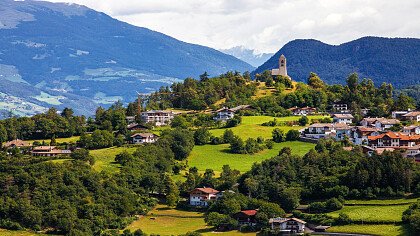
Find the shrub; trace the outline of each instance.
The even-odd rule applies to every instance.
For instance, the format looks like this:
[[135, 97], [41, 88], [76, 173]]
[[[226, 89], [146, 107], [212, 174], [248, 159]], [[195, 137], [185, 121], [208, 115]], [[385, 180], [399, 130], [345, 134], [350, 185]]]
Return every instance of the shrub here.
[[286, 135], [286, 140], [289, 141], [295, 141], [299, 140], [300, 136], [300, 135], [299, 131], [295, 130], [289, 130]]
[[283, 131], [277, 128], [272, 131], [272, 137], [273, 141], [277, 143], [284, 142], [285, 140], [285, 136]]

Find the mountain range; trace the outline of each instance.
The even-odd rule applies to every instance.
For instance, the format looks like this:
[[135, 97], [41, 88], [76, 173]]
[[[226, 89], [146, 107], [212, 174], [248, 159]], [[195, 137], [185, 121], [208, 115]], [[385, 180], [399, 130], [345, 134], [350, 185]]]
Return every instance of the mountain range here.
[[307, 81], [310, 72], [315, 72], [326, 82], [330, 84], [339, 83], [345, 83], [345, 79], [350, 73], [357, 72], [360, 78], [371, 78], [378, 86], [383, 82], [392, 83], [395, 87], [400, 88], [420, 83], [420, 39], [410, 38], [392, 38], [370, 37], [364, 37], [359, 39], [338, 45], [330, 45], [317, 40], [310, 39], [298, 40], [294, 40], [286, 44], [266, 62], [257, 68], [252, 74], [254, 75], [258, 73], [278, 67], [278, 61], [281, 54], [284, 54], [287, 59], [287, 68], [289, 76], [296, 81]]
[[225, 49], [219, 50], [225, 53], [233, 56], [246, 62], [255, 67], [257, 67], [261, 65], [274, 55], [273, 53], [258, 53], [254, 50], [252, 49], [248, 49], [243, 46], [238, 46], [227, 49]]
[[0, 4], [0, 82], [0, 111], [11, 111], [17, 115], [28, 115], [44, 111], [48, 107], [54, 106], [60, 109], [70, 105], [79, 114], [91, 114], [98, 105], [106, 106], [118, 100], [125, 102], [134, 101], [137, 92], [146, 93], [189, 77], [197, 77], [206, 71], [211, 77], [230, 71], [252, 71], [254, 67], [232, 56], [207, 47], [183, 42], [158, 32], [124, 23], [104, 14], [80, 5], [37, 1], [24, 1], [2, 0]]

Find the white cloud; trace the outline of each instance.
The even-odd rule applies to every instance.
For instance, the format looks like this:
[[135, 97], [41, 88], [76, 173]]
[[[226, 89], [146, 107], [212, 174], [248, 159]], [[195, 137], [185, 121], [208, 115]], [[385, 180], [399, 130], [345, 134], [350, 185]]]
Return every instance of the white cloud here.
[[49, 0], [55, 2], [66, 1], [85, 5], [96, 10], [104, 12], [118, 19], [135, 25], [149, 28], [169, 35], [184, 41], [209, 46], [215, 48], [228, 48], [240, 45], [262, 52], [272, 52], [276, 51], [289, 41], [298, 38], [314, 38], [332, 44], [338, 44], [365, 36], [404, 37], [420, 37], [420, 2], [415, 0], [277, 0], [175, 0], [80, 0]]

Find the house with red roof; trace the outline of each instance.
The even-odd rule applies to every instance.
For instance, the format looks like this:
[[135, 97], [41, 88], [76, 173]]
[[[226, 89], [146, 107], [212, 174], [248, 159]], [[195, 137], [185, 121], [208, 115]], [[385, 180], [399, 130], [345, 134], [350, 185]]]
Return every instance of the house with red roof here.
[[258, 210], [243, 210], [233, 215], [233, 218], [238, 221], [239, 225], [243, 225], [254, 226], [257, 224], [256, 217]]
[[404, 118], [402, 119], [418, 122], [420, 122], [420, 111], [414, 111], [410, 112], [402, 116]]
[[404, 133], [400, 132], [389, 132], [375, 136], [369, 136], [368, 138], [369, 146], [374, 147], [411, 147], [420, 144], [420, 135], [408, 135]]
[[204, 206], [204, 207], [208, 206], [209, 202], [217, 200], [217, 195], [219, 192], [219, 191], [212, 188], [204, 187], [202, 188], [196, 188], [190, 192], [190, 197], [189, 199], [190, 205], [195, 206]]

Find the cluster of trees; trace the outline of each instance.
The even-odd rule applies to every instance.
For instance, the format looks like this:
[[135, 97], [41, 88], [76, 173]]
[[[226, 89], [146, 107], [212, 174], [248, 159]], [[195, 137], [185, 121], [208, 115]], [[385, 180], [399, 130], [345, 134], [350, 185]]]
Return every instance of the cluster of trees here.
[[53, 137], [70, 137], [74, 135], [79, 135], [87, 130], [84, 125], [86, 121], [85, 116], [75, 116], [72, 110], [66, 107], [60, 114], [55, 108], [51, 108], [45, 114], [38, 114], [31, 117], [11, 117], [0, 121], [0, 143], [11, 140], [18, 139], [50, 139]]
[[390, 189], [395, 193], [413, 192], [418, 194], [420, 179], [420, 171], [418, 165], [414, 164], [412, 160], [405, 158], [398, 152], [386, 152], [381, 155], [375, 155], [367, 159], [360, 148], [355, 148], [351, 151], [343, 150], [342, 144], [331, 140], [325, 140], [316, 145], [316, 149], [308, 152], [303, 158], [291, 155], [290, 148], [282, 149], [278, 157], [254, 165], [250, 171], [241, 176], [239, 180], [241, 193], [246, 193], [253, 197], [279, 203], [285, 210], [289, 211], [296, 207], [300, 199], [307, 200], [337, 198], [375, 198], [381, 196], [388, 196]]
[[405, 223], [409, 223], [412, 228], [417, 232], [420, 232], [420, 202], [417, 202], [410, 205], [409, 209], [408, 209], [403, 213], [402, 220]]
[[272, 131], [272, 140], [277, 143], [279, 143], [287, 141], [295, 141], [299, 140], [300, 134], [298, 130], [294, 130], [292, 129], [290, 130], [285, 134], [283, 130], [277, 128]]
[[209, 78], [206, 73], [200, 76], [200, 80], [195, 80], [191, 78], [188, 78], [181, 82], [174, 83], [170, 88], [164, 87], [150, 96], [148, 102], [147, 107], [151, 109], [165, 109], [171, 107], [198, 110], [202, 110], [207, 108], [222, 99], [226, 99], [226, 104], [230, 106], [238, 105], [243, 103], [247, 104], [255, 93], [257, 89], [255, 83], [249, 83], [251, 79], [249, 73], [245, 73], [242, 75], [237, 72], [229, 72], [214, 78]]
[[116, 177], [101, 174], [95, 171], [83, 161], [71, 161], [60, 164], [45, 162], [41, 160], [12, 159], [0, 162], [0, 228], [18, 229], [27, 228], [34, 230], [53, 229], [55, 233], [71, 235], [100, 235], [105, 229], [122, 229], [130, 222], [133, 215], [146, 213], [157, 202], [146, 194], [135, 191], [126, 184], [122, 184]]

